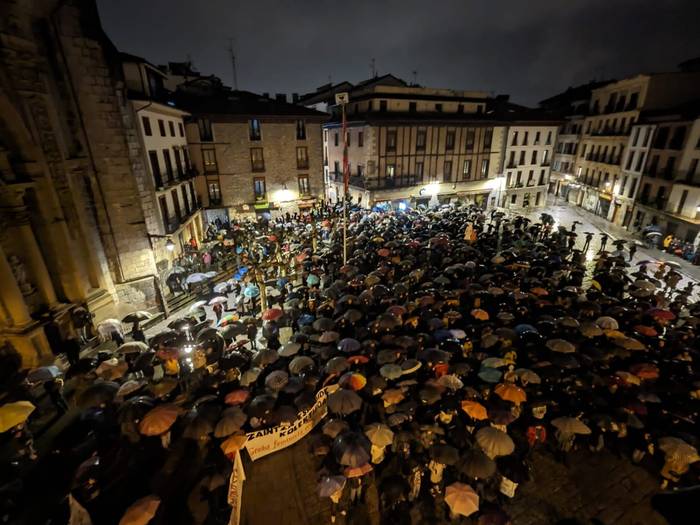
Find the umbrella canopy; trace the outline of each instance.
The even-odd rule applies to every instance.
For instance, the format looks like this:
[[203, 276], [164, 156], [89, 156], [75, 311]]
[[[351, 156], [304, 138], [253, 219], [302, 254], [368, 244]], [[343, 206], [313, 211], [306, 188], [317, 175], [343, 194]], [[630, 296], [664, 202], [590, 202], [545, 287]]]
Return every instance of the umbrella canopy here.
[[546, 344], [547, 347], [554, 352], [561, 353], [574, 353], [576, 350], [574, 345], [567, 341], [563, 339], [549, 339]]
[[265, 379], [265, 386], [271, 390], [277, 392], [281, 390], [286, 386], [289, 381], [289, 376], [285, 371], [281, 370], [276, 370], [267, 375]]
[[284, 315], [284, 311], [279, 308], [270, 308], [263, 313], [262, 318], [265, 321], [274, 321], [280, 318]]
[[111, 402], [115, 397], [119, 389], [119, 385], [113, 382], [105, 381], [92, 384], [79, 395], [77, 403], [79, 407], [84, 409], [103, 406]]
[[156, 406], [147, 413], [145, 415], [139, 424], [139, 430], [141, 434], [148, 436], [153, 436], [162, 434], [168, 431], [182, 412], [182, 409], [176, 405], [167, 403]]
[[278, 354], [282, 357], [290, 357], [297, 354], [301, 349], [301, 344], [294, 342], [289, 342], [284, 345], [278, 350]]
[[447, 465], [453, 465], [457, 463], [459, 456], [457, 449], [451, 446], [443, 444], [436, 445], [433, 445], [430, 449], [431, 458], [436, 462]]
[[297, 356], [293, 358], [288, 367], [290, 372], [295, 375], [298, 375], [302, 373], [306, 370], [311, 369], [315, 366], [315, 364], [312, 358], [308, 356]]
[[370, 459], [370, 452], [371, 444], [368, 438], [363, 434], [355, 432], [346, 432], [337, 436], [334, 440], [332, 448], [336, 461], [341, 465], [352, 467], [359, 467], [368, 463]]
[[514, 443], [508, 434], [493, 427], [485, 427], [478, 430], [476, 434], [476, 441], [481, 448], [488, 456], [492, 458], [511, 454], [514, 450]]
[[125, 316], [122, 320], [123, 323], [134, 323], [150, 319], [152, 318], [152, 314], [146, 311], [135, 311]]
[[243, 448], [247, 440], [247, 436], [243, 433], [237, 433], [230, 436], [224, 441], [221, 443], [220, 447], [223, 452], [226, 456], [231, 458], [238, 452]]
[[61, 370], [55, 365], [49, 365], [51, 366], [46, 366], [35, 368], [29, 371], [27, 375], [27, 381], [31, 383], [36, 383], [49, 381], [56, 378], [61, 376], [62, 374]]
[[36, 408], [30, 401], [17, 401], [0, 406], [0, 433], [5, 432], [18, 425], [25, 423], [28, 418], [35, 409]]
[[495, 461], [478, 448], [472, 448], [463, 455], [459, 462], [458, 466], [459, 470], [469, 478], [484, 479], [491, 477], [496, 472], [497, 466]]
[[446, 487], [445, 492], [445, 501], [453, 514], [465, 516], [469, 516], [479, 510], [479, 496], [470, 486], [460, 482], [456, 482]]
[[364, 428], [364, 433], [374, 446], [383, 447], [393, 444], [394, 432], [389, 427], [381, 423], [371, 423]]
[[524, 402], [527, 398], [526, 392], [521, 388], [511, 383], [501, 383], [495, 387], [494, 392], [503, 400], [512, 402], [516, 405], [519, 405]]
[[354, 391], [342, 388], [329, 395], [327, 403], [328, 404], [328, 408], [332, 413], [346, 415], [360, 409], [362, 404], [362, 400]]
[[488, 419], [488, 415], [487, 410], [482, 404], [476, 401], [469, 400], [465, 400], [461, 402], [461, 406], [462, 410], [474, 420], [484, 420]]
[[212, 306], [218, 304], [224, 304], [228, 302], [228, 298], [223, 296], [217, 296], [209, 300], [208, 305]]
[[345, 487], [346, 479], [344, 476], [337, 475], [333, 476], [323, 476], [319, 481], [317, 485], [317, 493], [319, 497], [330, 497]]
[[161, 502], [160, 498], [154, 495], [150, 495], [138, 500], [129, 507], [121, 519], [118, 525], [145, 525], [151, 521], [156, 514]]
[[667, 457], [671, 457], [684, 464], [691, 464], [700, 461], [697, 449], [681, 439], [674, 437], [663, 437], [659, 439], [659, 448], [664, 452]]
[[591, 433], [591, 429], [581, 421], [579, 419], [570, 417], [560, 417], [552, 420], [551, 424], [561, 432], [567, 434], [578, 434], [587, 435]]

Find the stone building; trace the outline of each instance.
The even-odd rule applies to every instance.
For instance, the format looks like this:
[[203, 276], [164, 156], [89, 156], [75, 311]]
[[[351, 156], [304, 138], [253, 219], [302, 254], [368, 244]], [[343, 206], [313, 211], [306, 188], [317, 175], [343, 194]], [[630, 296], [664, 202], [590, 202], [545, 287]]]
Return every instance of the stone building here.
[[[349, 195], [364, 208], [377, 205], [410, 206], [458, 200], [485, 205], [497, 198], [497, 175], [500, 171], [504, 131], [486, 112], [490, 100], [486, 93], [397, 85], [395, 77], [388, 76], [387, 84], [380, 79], [361, 83], [351, 89], [346, 107], [349, 174]], [[340, 106], [333, 106], [333, 120], [324, 125], [323, 144], [327, 197], [332, 200], [341, 199], [344, 192], [342, 119]]]
[[321, 124], [328, 116], [324, 113], [287, 102], [285, 95], [279, 95], [274, 99], [244, 91], [234, 91], [222, 86], [214, 76], [193, 80], [178, 87], [178, 103], [192, 114], [185, 127], [193, 165], [197, 171], [196, 186], [205, 207], [205, 222], [237, 216], [254, 217], [258, 214], [277, 214], [307, 209], [324, 196], [321, 136]]
[[61, 341], [71, 333], [73, 313], [78, 305], [86, 307], [98, 320], [119, 315], [133, 308], [158, 308], [160, 299], [155, 260], [141, 203], [142, 187], [148, 177], [134, 115], [126, 99], [123, 78], [116, 50], [102, 32], [94, 0], [48, 1], [33, 2], [3, 2], [0, 6], [0, 189], [2, 232], [0, 239], [0, 342], [9, 341], [21, 355], [25, 367], [49, 360], [52, 352], [61, 350]]

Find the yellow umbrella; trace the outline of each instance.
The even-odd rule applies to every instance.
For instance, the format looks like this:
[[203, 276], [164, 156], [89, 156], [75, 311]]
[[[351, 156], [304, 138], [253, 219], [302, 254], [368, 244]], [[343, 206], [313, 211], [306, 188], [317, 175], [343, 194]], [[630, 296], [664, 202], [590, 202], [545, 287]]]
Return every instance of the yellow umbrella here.
[[465, 516], [469, 516], [479, 510], [479, 496], [469, 485], [457, 482], [446, 487], [445, 496], [445, 500], [453, 514]]
[[182, 411], [181, 408], [173, 404], [167, 403], [165, 404], [157, 405], [146, 414], [139, 424], [139, 430], [141, 434], [148, 436], [154, 436], [162, 434], [168, 431]]
[[119, 525], [147, 525], [155, 515], [161, 502], [160, 498], [154, 495], [151, 495], [138, 500], [128, 508], [124, 515], [120, 520]]
[[234, 434], [222, 442], [220, 446], [225, 455], [231, 457], [237, 452], [241, 450], [245, 444], [247, 440], [247, 436], [244, 434]]
[[472, 419], [477, 420], [483, 420], [488, 419], [488, 415], [487, 410], [481, 403], [475, 401], [469, 400], [465, 400], [461, 402], [461, 407], [463, 411], [469, 415]]
[[35, 406], [30, 401], [20, 401], [6, 404], [0, 407], [0, 433], [5, 432], [10, 429], [25, 422], [31, 413], [35, 410]]

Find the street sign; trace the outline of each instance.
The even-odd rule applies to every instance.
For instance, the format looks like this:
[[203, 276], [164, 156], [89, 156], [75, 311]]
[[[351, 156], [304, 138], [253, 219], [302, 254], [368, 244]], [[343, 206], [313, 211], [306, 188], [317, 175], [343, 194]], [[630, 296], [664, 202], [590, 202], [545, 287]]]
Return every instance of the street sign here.
[[349, 93], [345, 92], [341, 92], [343, 93], [336, 93], [335, 96], [335, 101], [337, 105], [347, 104], [349, 100]]

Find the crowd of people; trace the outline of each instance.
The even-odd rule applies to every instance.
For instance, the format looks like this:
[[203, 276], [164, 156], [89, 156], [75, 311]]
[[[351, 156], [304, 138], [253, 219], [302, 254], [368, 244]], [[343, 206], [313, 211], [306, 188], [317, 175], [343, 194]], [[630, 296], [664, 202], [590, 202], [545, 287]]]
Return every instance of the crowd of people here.
[[[680, 290], [665, 278], [672, 270], [648, 261], [631, 269], [622, 243], [612, 253], [601, 249], [590, 269], [569, 228], [500, 213], [487, 214], [475, 207], [449, 205], [437, 209], [378, 212], [352, 210], [349, 216], [347, 258], [344, 262], [340, 209], [326, 206], [312, 213], [257, 223], [233, 223], [218, 229], [222, 248], [236, 254], [241, 268], [229, 285], [254, 302], [244, 313], [223, 286], [202, 300], [225, 305], [214, 320], [183, 316], [146, 342], [126, 341], [114, 353], [78, 360], [65, 375], [77, 384], [78, 421], [55, 439], [50, 456], [39, 460], [38, 471], [52, 476], [50, 492], [31, 496], [33, 501], [46, 499], [44, 523], [66, 523], [69, 515], [89, 516], [93, 523], [228, 523], [227, 486], [235, 454], [245, 455], [245, 432], [292, 423], [315, 403], [319, 389], [328, 388], [327, 415], [304, 441], [317, 466], [318, 494], [330, 504], [333, 523], [365, 523], [374, 511], [391, 524], [508, 523], [507, 504], [531, 477], [530, 461], [534, 450], [553, 454], [565, 464], [573, 449], [608, 450], [658, 475], [660, 490], [699, 484], [697, 420], [700, 398], [697, 368], [700, 306], [692, 301], [691, 289]], [[4, 497], [7, 517], [27, 503], [26, 494]], [[369, 487], [378, 492], [377, 509], [370, 508]], [[21, 434], [22, 423], [8, 430]]]

